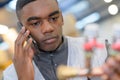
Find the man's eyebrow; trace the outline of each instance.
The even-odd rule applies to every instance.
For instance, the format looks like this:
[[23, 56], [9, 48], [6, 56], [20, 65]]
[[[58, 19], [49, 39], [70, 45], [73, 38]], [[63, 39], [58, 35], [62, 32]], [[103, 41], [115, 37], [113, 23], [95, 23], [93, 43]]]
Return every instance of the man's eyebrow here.
[[[37, 20], [41, 19], [41, 18], [34, 16], [32, 17], [30, 17], [26, 20], [29, 22], [33, 20]], [[52, 15], [59, 14], [61, 12], [59, 11], [56, 11], [52, 12], [50, 15], [49, 13], [49, 17], [54, 16]]]
[[50, 18], [52, 16], [60, 13], [61, 12], [57, 10], [57, 11], [52, 12], [49, 16]]
[[37, 20], [41, 19], [41, 18], [33, 16], [34, 17], [30, 17], [26, 20], [29, 22], [33, 20]]

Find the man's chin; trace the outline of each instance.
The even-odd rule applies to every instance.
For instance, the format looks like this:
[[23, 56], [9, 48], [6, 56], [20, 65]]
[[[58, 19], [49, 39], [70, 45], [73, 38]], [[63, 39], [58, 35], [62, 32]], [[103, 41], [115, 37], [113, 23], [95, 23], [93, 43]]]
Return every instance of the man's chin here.
[[45, 49], [44, 50], [48, 52], [52, 52], [56, 50], [56, 48], [51, 48], [53, 47]]

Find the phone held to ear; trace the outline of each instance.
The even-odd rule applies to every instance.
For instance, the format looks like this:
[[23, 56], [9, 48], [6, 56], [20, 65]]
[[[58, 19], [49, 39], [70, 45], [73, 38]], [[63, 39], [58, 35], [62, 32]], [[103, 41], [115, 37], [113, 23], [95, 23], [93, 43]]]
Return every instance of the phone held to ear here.
[[[22, 23], [19, 22], [17, 23], [18, 27], [19, 32], [23, 26]], [[36, 42], [29, 33], [28, 39], [31, 38], [33, 39], [33, 44], [37, 43]]]

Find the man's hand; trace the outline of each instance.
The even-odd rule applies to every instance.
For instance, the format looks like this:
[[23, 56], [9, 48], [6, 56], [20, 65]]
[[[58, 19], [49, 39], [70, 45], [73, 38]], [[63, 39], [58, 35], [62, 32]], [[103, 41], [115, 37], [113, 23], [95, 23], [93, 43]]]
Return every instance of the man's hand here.
[[120, 80], [120, 55], [115, 55], [117, 56], [112, 57], [114, 56], [109, 57], [106, 62], [102, 67], [97, 68], [93, 68], [93, 70], [91, 76], [98, 76], [102, 77], [103, 80]]
[[102, 71], [103, 69], [104, 73], [102, 76], [104, 79], [105, 80], [120, 80], [120, 55], [116, 55], [116, 56], [108, 58], [107, 62], [102, 66]]
[[[30, 33], [31, 32], [27, 30], [26, 32], [25, 27], [23, 27], [20, 32], [15, 42], [15, 52], [13, 60], [14, 65], [17, 73], [18, 79], [19, 80], [34, 80], [34, 70], [33, 66], [32, 61], [34, 54], [34, 52], [31, 46], [32, 44], [32, 39], [31, 38], [28, 39], [28, 37], [28, 36]], [[27, 40], [27, 38], [28, 40], [27, 43], [25, 44], [26, 39]]]

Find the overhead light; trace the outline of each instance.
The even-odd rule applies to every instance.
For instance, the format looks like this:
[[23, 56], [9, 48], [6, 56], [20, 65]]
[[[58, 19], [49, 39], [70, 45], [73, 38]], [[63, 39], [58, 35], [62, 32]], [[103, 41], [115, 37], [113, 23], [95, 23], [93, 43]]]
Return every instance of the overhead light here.
[[8, 10], [9, 9], [15, 10], [16, 8], [16, 4], [17, 0], [12, 0], [7, 6]]
[[113, 1], [114, 0], [103, 0], [107, 3], [109, 3]]
[[[89, 5], [88, 1], [81, 1], [77, 3], [68, 9], [67, 12], [70, 13], [70, 12], [74, 14], [78, 13], [79, 13], [84, 10], [88, 8], [89, 8]], [[79, 15], [80, 14], [78, 14], [78, 15]]]
[[8, 27], [4, 25], [0, 25], [0, 34], [6, 34], [8, 31]]
[[113, 4], [109, 6], [108, 9], [109, 13], [112, 15], [116, 15], [118, 13], [118, 9], [117, 5]]
[[100, 14], [97, 12], [95, 12], [91, 14], [81, 20], [76, 23], [76, 28], [79, 29], [83, 29], [85, 25], [90, 24], [88, 23], [93, 23], [97, 21], [101, 18]]

